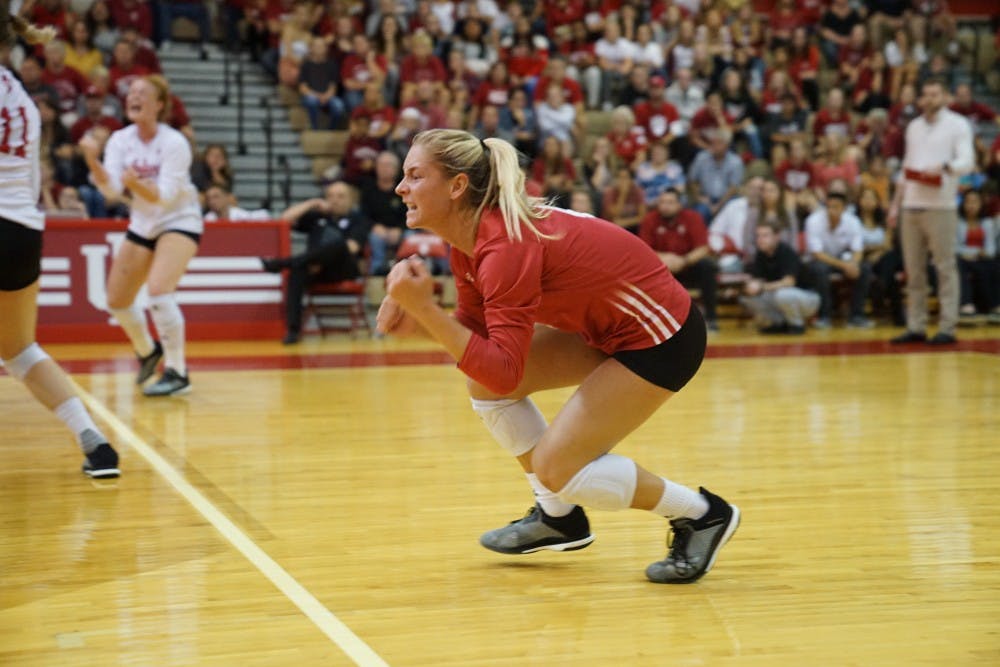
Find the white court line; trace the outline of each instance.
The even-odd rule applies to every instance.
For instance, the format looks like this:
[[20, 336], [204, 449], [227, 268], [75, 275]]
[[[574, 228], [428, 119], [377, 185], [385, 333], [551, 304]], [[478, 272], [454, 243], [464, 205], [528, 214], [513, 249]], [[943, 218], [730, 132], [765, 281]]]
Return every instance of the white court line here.
[[288, 598], [326, 635], [358, 665], [365, 667], [388, 667], [388, 664], [250, 538], [140, 437], [97, 399], [71, 380], [83, 400], [93, 412], [112, 427], [119, 435], [119, 441], [129, 445], [213, 526], [230, 543]]

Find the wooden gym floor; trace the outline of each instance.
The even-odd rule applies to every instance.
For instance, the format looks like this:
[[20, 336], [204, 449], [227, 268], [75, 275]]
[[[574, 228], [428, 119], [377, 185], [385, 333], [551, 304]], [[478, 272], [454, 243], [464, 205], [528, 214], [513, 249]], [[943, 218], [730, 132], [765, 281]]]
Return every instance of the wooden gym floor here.
[[[273, 342], [191, 344], [193, 392], [186, 398], [145, 400], [131, 383], [134, 370], [125, 345], [47, 346], [85, 391], [87, 402], [122, 454], [124, 475], [118, 482], [95, 483], [82, 476], [71, 436], [11, 378], [0, 374], [3, 466], [0, 476], [0, 662], [5, 666], [207, 665], [230, 666], [395, 665], [1000, 665], [1000, 328], [963, 331], [959, 349], [901, 353], [883, 343], [893, 330], [815, 332], [795, 341], [764, 339], [727, 321], [697, 379], [616, 450], [681, 483], [705, 486], [742, 506], [744, 522], [709, 574], [694, 586], [659, 586], [645, 582], [643, 568], [665, 554], [666, 521], [641, 512], [590, 513], [596, 542], [582, 552], [506, 557], [481, 549], [477, 536], [522, 514], [532, 502], [523, 477], [470, 411], [461, 376], [433, 346], [384, 340], [310, 339], [292, 350]], [[556, 390], [535, 397], [550, 417], [569, 393]]]

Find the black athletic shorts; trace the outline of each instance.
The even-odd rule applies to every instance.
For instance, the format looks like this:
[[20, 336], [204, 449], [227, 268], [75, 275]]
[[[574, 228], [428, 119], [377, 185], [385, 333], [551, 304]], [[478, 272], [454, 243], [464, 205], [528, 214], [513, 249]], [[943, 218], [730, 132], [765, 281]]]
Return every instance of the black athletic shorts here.
[[131, 230], [126, 230], [126, 239], [136, 244], [151, 250], [155, 250], [158, 239], [164, 235], [170, 233], [177, 233], [192, 239], [196, 244], [200, 244], [201, 234], [184, 230], [168, 229], [157, 237], [152, 239], [141, 236]]
[[683, 388], [697, 372], [705, 356], [707, 333], [704, 319], [696, 305], [692, 304], [687, 319], [679, 331], [666, 341], [653, 347], [637, 350], [620, 351], [613, 354], [613, 358], [647, 381], [671, 391], [676, 392]]
[[39, 278], [41, 271], [42, 243], [42, 232], [19, 223], [0, 217], [0, 291], [18, 291], [31, 285]]

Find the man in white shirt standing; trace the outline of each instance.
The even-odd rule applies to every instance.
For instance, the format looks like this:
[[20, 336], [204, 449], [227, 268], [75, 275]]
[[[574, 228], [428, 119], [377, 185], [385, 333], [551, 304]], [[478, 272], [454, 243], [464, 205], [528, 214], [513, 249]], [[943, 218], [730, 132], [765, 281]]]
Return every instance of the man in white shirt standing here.
[[[959, 286], [955, 245], [958, 224], [956, 198], [959, 177], [973, 169], [974, 163], [972, 132], [966, 119], [946, 108], [946, 88], [943, 82], [933, 78], [923, 82], [921, 103], [923, 114], [910, 122], [906, 130], [906, 149], [902, 165], [902, 173], [888, 217], [890, 227], [899, 220], [904, 263], [907, 279], [907, 331], [890, 342], [895, 344], [920, 343], [943, 345], [954, 343], [959, 311]], [[927, 339], [927, 272], [928, 250], [937, 272], [940, 310], [938, 333]]]

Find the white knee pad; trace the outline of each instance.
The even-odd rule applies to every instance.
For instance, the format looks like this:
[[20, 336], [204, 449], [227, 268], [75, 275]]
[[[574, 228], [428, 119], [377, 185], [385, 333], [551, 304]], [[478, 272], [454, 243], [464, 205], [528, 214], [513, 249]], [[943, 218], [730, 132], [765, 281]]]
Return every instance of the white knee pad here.
[[547, 427], [546, 420], [529, 397], [518, 400], [505, 399], [493, 400], [471, 399], [474, 411], [478, 414], [499, 444], [514, 456], [519, 456], [532, 450], [541, 438]]
[[184, 327], [184, 316], [177, 303], [176, 293], [169, 293], [150, 297], [149, 302], [150, 313], [158, 331], [162, 337], [171, 333], [174, 327]]
[[12, 376], [22, 382], [32, 367], [40, 362], [51, 357], [36, 343], [31, 344], [10, 360], [3, 360], [3, 365]]
[[637, 484], [637, 466], [631, 459], [614, 454], [605, 454], [581, 469], [557, 494], [560, 499], [566, 502], [602, 510], [618, 510], [630, 508], [635, 493]]

